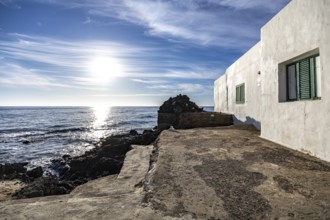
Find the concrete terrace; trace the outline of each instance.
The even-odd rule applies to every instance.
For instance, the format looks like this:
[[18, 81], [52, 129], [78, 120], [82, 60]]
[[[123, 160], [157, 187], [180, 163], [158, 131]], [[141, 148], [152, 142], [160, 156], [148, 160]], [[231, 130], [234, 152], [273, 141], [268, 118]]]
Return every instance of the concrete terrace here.
[[137, 146], [127, 154], [124, 166], [119, 176], [111, 176], [92, 181], [75, 189], [70, 195], [8, 201], [0, 203], [0, 219], [151, 219], [326, 219], [330, 219], [330, 164], [312, 157], [259, 138], [259, 133], [250, 126], [232, 126], [219, 128], [204, 128], [184, 130], [169, 130], [163, 131], [155, 147], [149, 146]]

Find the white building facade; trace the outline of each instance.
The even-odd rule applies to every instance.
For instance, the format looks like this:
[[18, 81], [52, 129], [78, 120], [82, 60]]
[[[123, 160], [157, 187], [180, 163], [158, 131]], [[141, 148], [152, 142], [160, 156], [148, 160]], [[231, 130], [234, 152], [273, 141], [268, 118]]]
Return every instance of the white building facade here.
[[325, 160], [330, 161], [330, 0], [293, 0], [261, 29], [261, 40], [245, 54], [227, 69], [225, 73], [214, 82], [214, 97], [215, 111], [234, 114], [236, 123], [246, 123], [255, 125], [261, 132], [261, 137], [294, 149], [306, 152]]

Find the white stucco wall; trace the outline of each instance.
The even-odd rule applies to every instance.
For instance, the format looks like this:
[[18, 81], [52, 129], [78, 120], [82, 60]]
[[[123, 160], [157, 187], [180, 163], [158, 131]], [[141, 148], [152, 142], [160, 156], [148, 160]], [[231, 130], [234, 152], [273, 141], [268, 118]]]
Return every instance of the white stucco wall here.
[[[225, 74], [215, 81], [215, 111], [230, 113], [234, 114], [239, 121], [248, 123], [254, 121], [246, 119], [254, 119], [261, 122], [261, 137], [279, 143], [288, 147], [306, 152], [325, 160], [330, 161], [330, 0], [293, 0], [261, 29], [261, 41], [252, 48], [226, 70]], [[321, 81], [318, 85], [322, 95], [320, 100], [313, 100], [286, 102], [285, 65], [293, 61], [314, 54], [319, 54], [320, 63]], [[241, 83], [245, 83], [245, 105], [235, 104], [235, 87]], [[261, 86], [258, 86], [258, 77], [261, 77]], [[261, 74], [257, 75], [260, 70]]]
[[[261, 136], [265, 138], [295, 149], [304, 151], [321, 158], [330, 161], [330, 78], [330, 0], [294, 0], [261, 29], [261, 78], [262, 82], [261, 93], [261, 119], [262, 125]], [[308, 51], [311, 55], [319, 52], [320, 56], [321, 72], [321, 91], [322, 95], [321, 100], [314, 100], [287, 102], [281, 102], [279, 97], [283, 91], [279, 90], [279, 81], [282, 71], [285, 71], [285, 65], [280, 65], [297, 57], [303, 57], [308, 55]]]
[[[215, 81], [215, 88], [214, 86], [215, 94], [215, 111], [219, 112], [230, 113], [235, 115], [234, 124], [247, 123], [255, 125], [260, 130], [260, 87], [258, 81], [260, 69], [260, 44], [258, 43], [233, 64], [226, 70], [225, 74]], [[243, 83], [245, 84], [245, 104], [236, 104], [236, 86]]]

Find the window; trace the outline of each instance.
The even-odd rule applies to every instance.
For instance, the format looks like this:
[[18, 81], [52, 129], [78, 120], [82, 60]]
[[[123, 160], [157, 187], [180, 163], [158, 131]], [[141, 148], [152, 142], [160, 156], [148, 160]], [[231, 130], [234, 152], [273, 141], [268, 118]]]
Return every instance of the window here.
[[241, 84], [237, 86], [236, 87], [236, 102], [237, 104], [241, 104], [245, 103], [245, 84], [243, 84], [245, 83]]
[[320, 89], [316, 88], [320, 85], [320, 77], [318, 72], [319, 68], [319, 55], [315, 55], [298, 61], [293, 63], [288, 64], [286, 67], [287, 94], [287, 101], [302, 100], [314, 99], [321, 96]]

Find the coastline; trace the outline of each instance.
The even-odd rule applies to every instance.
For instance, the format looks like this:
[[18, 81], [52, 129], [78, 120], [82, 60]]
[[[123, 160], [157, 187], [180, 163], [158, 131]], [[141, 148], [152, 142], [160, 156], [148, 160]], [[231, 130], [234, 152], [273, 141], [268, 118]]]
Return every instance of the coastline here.
[[324, 219], [330, 217], [330, 193], [327, 186], [330, 181], [330, 164], [308, 155], [284, 147], [266, 140], [259, 138], [259, 132], [249, 125], [179, 130], [172, 129], [163, 131], [153, 145], [145, 146], [133, 146], [126, 156], [123, 168], [118, 176], [108, 176], [93, 180], [76, 188], [71, 194], [65, 195], [35, 198], [20, 200], [13, 200], [0, 203], [0, 218], [7, 219], [18, 219], [23, 216], [27, 218], [50, 219], [76, 218], [83, 219], [174, 219], [235, 219], [239, 218], [260, 219]]
[[51, 168], [56, 170], [60, 176], [48, 175], [44, 175], [41, 166], [29, 171], [24, 167], [25, 163], [1, 165], [1, 174], [5, 185], [1, 185], [3, 192], [1, 196], [5, 199], [18, 199], [38, 197], [54, 195], [68, 194], [78, 186], [95, 179], [110, 175], [119, 174], [125, 159], [126, 153], [131, 150], [131, 145], [148, 145], [155, 141], [161, 131], [157, 130], [145, 130], [142, 134], [138, 134], [134, 129], [129, 132], [130, 133], [110, 136], [106, 138], [96, 147], [80, 156], [72, 157], [69, 155], [65, 155], [61, 158], [52, 161]]

